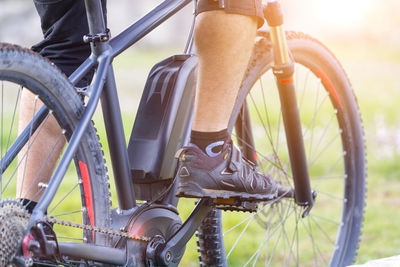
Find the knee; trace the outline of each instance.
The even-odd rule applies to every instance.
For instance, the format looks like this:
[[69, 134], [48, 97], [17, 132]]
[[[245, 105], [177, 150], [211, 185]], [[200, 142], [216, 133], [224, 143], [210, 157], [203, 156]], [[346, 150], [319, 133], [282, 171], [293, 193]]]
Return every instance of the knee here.
[[196, 18], [195, 31], [195, 43], [197, 50], [201, 50], [209, 48], [214, 44], [216, 44], [218, 39], [223, 37], [222, 35], [226, 30], [226, 19], [225, 19], [228, 14], [221, 10], [215, 10], [213, 11], [209, 11], [198, 14]]

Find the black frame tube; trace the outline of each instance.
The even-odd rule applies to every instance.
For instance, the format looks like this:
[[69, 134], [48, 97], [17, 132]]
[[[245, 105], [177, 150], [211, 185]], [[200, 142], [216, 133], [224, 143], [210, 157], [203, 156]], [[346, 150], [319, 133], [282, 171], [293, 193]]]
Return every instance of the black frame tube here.
[[[85, 4], [87, 17], [88, 21], [89, 33], [91, 35], [106, 33], [105, 20], [102, 8], [101, 0], [85, 0]], [[107, 51], [109, 46], [107, 42], [90, 42], [92, 52], [92, 56], [98, 56]]]
[[112, 39], [109, 43], [112, 48], [112, 58], [118, 55], [125, 50], [138, 41], [158, 26], [165, 21], [192, 1], [193, 0], [166, 0], [156, 7], [146, 15], [135, 23], [129, 27], [124, 31]]
[[97, 62], [95, 57], [90, 56], [90, 57], [83, 62], [70, 76], [69, 79], [72, 84], [75, 85], [86, 75], [86, 73], [90, 71], [93, 67], [97, 65]]
[[[285, 131], [290, 161], [294, 184], [295, 194], [295, 200], [297, 204], [301, 206], [312, 207], [314, 200], [310, 185], [307, 161], [304, 147], [304, 143], [299, 111], [297, 103], [296, 93], [294, 83], [292, 76], [294, 69], [294, 63], [289, 63], [291, 64], [283, 68], [274, 68], [274, 71], [277, 78], [276, 81], [280, 98], [282, 115]], [[279, 73], [284, 73], [284, 75], [277, 74]]]
[[[67, 242], [59, 242], [53, 245], [54, 247], [58, 247], [60, 254], [64, 256], [69, 256], [75, 258], [97, 261], [110, 264], [117, 265], [124, 265], [127, 261], [126, 249], [120, 249], [108, 247], [85, 243]], [[49, 243], [55, 243], [55, 241], [49, 241]]]
[[294, 67], [294, 63], [290, 56], [283, 27], [283, 14], [279, 1], [269, 1], [264, 11], [264, 15], [270, 28], [270, 35], [273, 46], [274, 62], [273, 71], [275, 76], [280, 98], [282, 114], [290, 160], [295, 190], [295, 200], [298, 205], [308, 207], [303, 216], [307, 215], [313, 205], [314, 200], [310, 185], [307, 160], [304, 147], [304, 143], [301, 123], [295, 88], [293, 79]]
[[107, 79], [101, 97], [101, 106], [103, 110], [103, 116], [110, 152], [113, 170], [116, 189], [119, 205], [120, 210], [130, 210], [136, 206], [136, 201], [134, 193], [133, 182], [131, 175], [129, 159], [123, 126], [122, 117], [115, 82], [113, 69], [111, 65], [108, 70]]

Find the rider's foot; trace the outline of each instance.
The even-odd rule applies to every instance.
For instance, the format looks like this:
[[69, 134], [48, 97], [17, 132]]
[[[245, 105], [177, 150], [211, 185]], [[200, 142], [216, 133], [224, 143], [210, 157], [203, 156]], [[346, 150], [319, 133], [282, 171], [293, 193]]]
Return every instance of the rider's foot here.
[[233, 145], [231, 139], [224, 144], [222, 151], [218, 156], [212, 157], [206, 154], [195, 145], [185, 147], [178, 151], [179, 161], [179, 166], [177, 174], [179, 181], [177, 197], [208, 198], [239, 198], [243, 200], [269, 200], [275, 198], [278, 193], [278, 186], [276, 181], [258, 172], [253, 164], [243, 158], [240, 151]]

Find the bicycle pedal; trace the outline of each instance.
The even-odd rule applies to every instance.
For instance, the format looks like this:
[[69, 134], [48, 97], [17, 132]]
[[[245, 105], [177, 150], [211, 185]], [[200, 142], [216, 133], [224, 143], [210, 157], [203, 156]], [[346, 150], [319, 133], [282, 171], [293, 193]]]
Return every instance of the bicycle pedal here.
[[230, 198], [228, 199], [213, 199], [213, 203], [217, 209], [223, 210], [226, 211], [231, 211], [250, 212], [256, 212], [258, 209], [258, 203], [256, 202], [243, 201], [239, 199]]

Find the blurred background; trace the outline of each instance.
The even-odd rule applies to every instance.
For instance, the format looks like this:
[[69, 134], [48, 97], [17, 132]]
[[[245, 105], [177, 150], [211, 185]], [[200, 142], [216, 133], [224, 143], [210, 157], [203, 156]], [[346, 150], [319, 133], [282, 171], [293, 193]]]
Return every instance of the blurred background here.
[[[285, 16], [285, 29], [305, 32], [316, 37], [332, 50], [347, 71], [358, 99], [364, 124], [368, 158], [368, 189], [364, 228], [357, 262], [362, 263], [368, 260], [400, 254], [400, 232], [397, 227], [400, 216], [400, 110], [398, 102], [400, 101], [400, 56], [400, 1], [396, 0], [375, 1], [371, 0], [282, 0]], [[182, 11], [122, 55], [115, 62], [115, 66], [124, 119], [127, 126], [125, 130], [128, 138], [133, 124], [133, 119], [148, 72], [155, 63], [170, 55], [182, 52], [192, 19], [193, 6], [189, 5]], [[28, 47], [41, 40], [40, 24], [32, 0], [0, 0], [0, 41], [20, 44]], [[161, 0], [109, 0], [108, 7], [109, 28], [114, 35], [157, 5]], [[195, 256], [191, 256], [183, 261], [188, 265]], [[103, 126], [97, 125], [101, 132]]]

